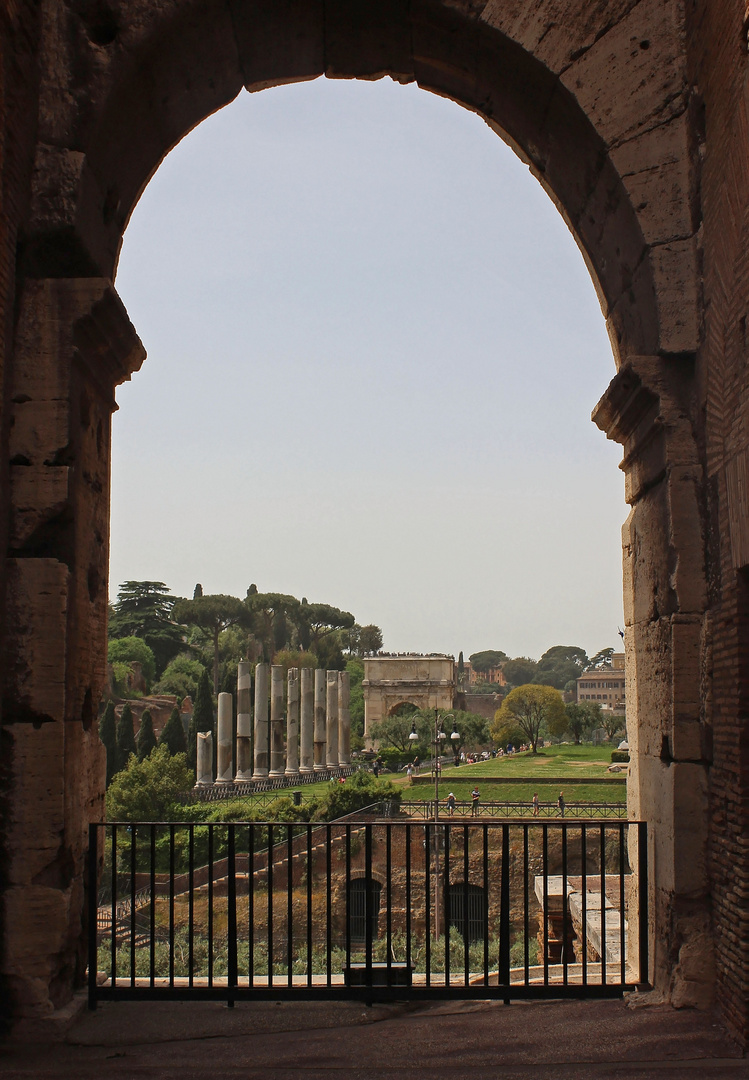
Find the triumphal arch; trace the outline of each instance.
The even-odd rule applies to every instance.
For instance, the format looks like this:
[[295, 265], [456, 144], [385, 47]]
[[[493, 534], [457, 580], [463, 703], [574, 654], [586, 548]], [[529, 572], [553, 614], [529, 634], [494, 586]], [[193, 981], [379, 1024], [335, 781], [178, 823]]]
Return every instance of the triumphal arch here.
[[[651, 979], [658, 993], [679, 1004], [716, 1002], [738, 1034], [749, 1035], [749, 524], [749, 150], [746, 11], [740, 0], [271, 0], [15, 0], [0, 11], [0, 241], [1, 515], [6, 554], [0, 588], [3, 675], [0, 804], [2, 816], [2, 996], [17, 1014], [40, 1014], [67, 1002], [85, 969], [86, 826], [102, 814], [104, 755], [97, 736], [97, 706], [105, 679], [109, 505], [110, 420], [116, 386], [137, 371], [146, 354], [113, 285], [122, 236], [135, 203], [164, 156], [187, 132], [242, 91], [315, 78], [392, 78], [450, 98], [486, 119], [488, 136], [506, 139], [549, 193], [584, 253], [608, 327], [614, 359], [593, 420], [622, 446], [629, 514], [622, 530], [631, 759], [630, 813], [649, 822]], [[493, 199], [491, 177], [478, 177], [471, 191], [455, 191], [455, 199]]]
[[369, 737], [372, 724], [389, 716], [402, 704], [411, 704], [422, 710], [449, 709], [453, 707], [456, 686], [454, 657], [446, 655], [380, 655], [364, 659], [364, 676], [362, 684], [364, 695], [365, 716], [364, 721], [364, 737]]

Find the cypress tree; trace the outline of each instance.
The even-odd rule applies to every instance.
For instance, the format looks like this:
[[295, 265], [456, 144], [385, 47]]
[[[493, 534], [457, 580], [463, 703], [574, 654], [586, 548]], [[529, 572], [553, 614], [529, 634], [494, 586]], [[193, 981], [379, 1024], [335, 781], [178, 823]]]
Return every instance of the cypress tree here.
[[149, 756], [151, 752], [157, 745], [153, 727], [152, 715], [149, 709], [145, 709], [142, 715], [141, 724], [137, 739], [137, 750], [138, 760], [142, 761]]
[[116, 732], [117, 758], [117, 771], [124, 769], [127, 765], [130, 754], [137, 754], [134, 734], [133, 717], [130, 703], [126, 702], [118, 722]]
[[159, 746], [165, 745], [168, 747], [170, 755], [173, 756], [178, 753], [186, 753], [187, 748], [183, 724], [179, 707], [174, 707], [167, 723], [162, 731], [159, 741]]
[[188, 762], [191, 768], [196, 769], [197, 739], [197, 732], [213, 732], [214, 722], [212, 684], [208, 671], [204, 668], [199, 681], [188, 736]]
[[106, 785], [108, 786], [117, 769], [116, 713], [113, 701], [109, 700], [99, 725], [99, 737], [106, 749]]

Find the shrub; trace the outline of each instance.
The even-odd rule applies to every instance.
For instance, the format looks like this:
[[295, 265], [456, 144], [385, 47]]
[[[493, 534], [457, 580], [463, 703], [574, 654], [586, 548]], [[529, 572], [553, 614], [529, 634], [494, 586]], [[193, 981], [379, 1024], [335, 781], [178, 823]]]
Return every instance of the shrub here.
[[[113, 664], [129, 664], [134, 661], [140, 663], [147, 686], [151, 685], [155, 677], [155, 659], [153, 651], [142, 638], [133, 636], [129, 637], [111, 640], [108, 646], [108, 661]], [[119, 679], [117, 675], [117, 669], [115, 666], [115, 676]]]
[[142, 762], [131, 756], [126, 767], [113, 780], [106, 793], [107, 820], [128, 821], [161, 821], [180, 816], [181, 805], [177, 797], [192, 787], [192, 777], [183, 754], [171, 756], [167, 746], [158, 747]]
[[630, 756], [628, 751], [615, 749], [611, 751], [611, 763], [628, 763], [630, 760]]

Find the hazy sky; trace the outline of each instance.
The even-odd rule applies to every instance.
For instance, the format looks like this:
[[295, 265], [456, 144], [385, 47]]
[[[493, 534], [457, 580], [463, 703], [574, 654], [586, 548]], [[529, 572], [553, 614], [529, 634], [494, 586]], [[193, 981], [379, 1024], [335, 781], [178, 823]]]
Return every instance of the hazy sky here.
[[575, 242], [551, 202], [523, 165], [477, 115], [410, 85], [320, 80], [242, 96], [191, 133], [165, 160], [138, 204], [125, 237], [116, 285], [149, 354], [140, 373], [117, 392], [120, 411], [114, 416], [111, 593], [125, 579], [163, 579], [177, 595], [192, 595], [193, 587], [244, 596], [249, 584], [334, 604], [382, 627], [386, 649], [469, 653], [489, 647], [535, 657], [554, 644], [580, 644], [590, 652], [617, 643], [622, 607], [620, 527], [626, 516], [619, 449], [591, 424], [590, 412], [615, 372], [596, 293]]

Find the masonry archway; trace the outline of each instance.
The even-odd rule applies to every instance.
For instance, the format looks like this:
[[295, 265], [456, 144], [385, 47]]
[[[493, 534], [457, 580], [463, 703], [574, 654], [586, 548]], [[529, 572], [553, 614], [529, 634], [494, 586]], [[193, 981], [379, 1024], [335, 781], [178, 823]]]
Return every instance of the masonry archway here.
[[[37, 1013], [66, 1000], [82, 974], [86, 825], [101, 814], [103, 757], [93, 720], [104, 679], [109, 492], [109, 425], [114, 387], [141, 366], [145, 353], [112, 286], [123, 231], [142, 189], [165, 155], [186, 132], [241, 91], [322, 76], [408, 80], [478, 112], [527, 162], [569, 224], [585, 256], [607, 321], [619, 372], [595, 413], [596, 423], [624, 445], [628, 500], [633, 508], [624, 535], [629, 699], [633, 711], [631, 813], [655, 824], [651, 906], [655, 984], [683, 1001], [699, 1000], [712, 988], [707, 873], [707, 784], [699, 664], [710, 644], [705, 624], [704, 495], [693, 372], [697, 335], [696, 215], [692, 194], [695, 153], [678, 5], [643, 29], [633, 9], [607, 22], [582, 3], [572, 6], [560, 28], [549, 15], [547, 31], [500, 6], [429, 0], [422, 5], [359, 3], [194, 0], [74, 9], [61, 2], [47, 6], [40, 48], [39, 124], [29, 207], [19, 249], [12, 397], [10, 552], [7, 574], [5, 710], [10, 737], [8, 790], [15, 809], [6, 837], [11, 871], [5, 897], [6, 920], [24, 925], [24, 934], [8, 937], [3, 966], [20, 1008]], [[31, 924], [20, 916], [38, 898]], [[658, 678], [638, 679], [640, 666]]]

